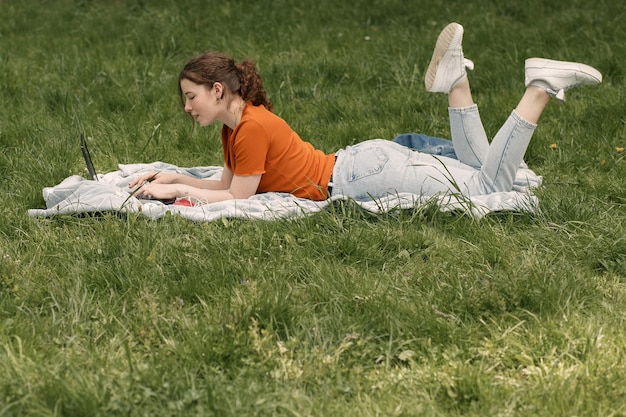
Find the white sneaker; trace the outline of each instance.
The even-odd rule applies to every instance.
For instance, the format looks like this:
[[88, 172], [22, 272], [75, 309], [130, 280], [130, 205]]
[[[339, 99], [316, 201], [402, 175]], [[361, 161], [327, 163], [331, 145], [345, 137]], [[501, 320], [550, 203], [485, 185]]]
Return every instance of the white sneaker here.
[[562, 102], [566, 101], [564, 92], [578, 85], [595, 85], [602, 82], [602, 76], [600, 72], [592, 67], [581, 63], [551, 60], [540, 58], [530, 58], [525, 61], [525, 86], [533, 85], [544, 89], [553, 97]]
[[425, 86], [427, 91], [432, 92], [439, 92], [448, 94], [459, 81], [466, 77], [466, 66], [470, 70], [474, 68], [473, 62], [464, 58], [462, 50], [463, 26], [457, 23], [449, 23], [442, 31], [438, 37], [436, 45], [429, 65], [425, 77]]

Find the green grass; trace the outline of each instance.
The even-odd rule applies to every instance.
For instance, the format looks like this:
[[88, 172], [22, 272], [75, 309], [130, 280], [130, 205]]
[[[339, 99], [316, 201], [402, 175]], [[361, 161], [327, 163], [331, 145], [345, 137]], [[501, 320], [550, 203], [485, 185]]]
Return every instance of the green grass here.
[[[619, 1], [400, 1], [153, 1], [0, 1], [0, 387], [0, 416], [626, 416], [626, 161], [616, 148], [626, 147], [625, 8]], [[67, 216], [48, 219], [28, 218], [27, 209], [43, 207], [41, 190], [73, 174], [86, 175], [78, 143], [78, 132], [85, 131], [100, 171], [116, 170], [118, 163], [165, 161], [183, 166], [216, 165], [222, 161], [217, 127], [192, 130], [179, 107], [176, 88], [177, 70], [193, 55], [209, 48], [257, 61], [275, 108], [307, 141], [328, 152], [367, 139], [413, 132], [449, 136], [445, 98], [423, 92], [423, 77], [438, 31], [451, 20], [466, 25], [465, 53], [477, 63], [470, 79], [488, 132], [493, 135], [523, 92], [523, 60], [531, 55], [583, 61], [600, 68], [606, 78], [601, 86], [570, 91], [565, 106], [553, 104], [544, 115], [525, 159], [544, 178], [538, 214], [493, 214], [479, 221], [427, 207], [384, 215], [368, 215], [350, 203], [336, 204], [310, 218], [275, 222], [228, 220], [199, 224], [171, 216], [154, 222], [134, 215]]]

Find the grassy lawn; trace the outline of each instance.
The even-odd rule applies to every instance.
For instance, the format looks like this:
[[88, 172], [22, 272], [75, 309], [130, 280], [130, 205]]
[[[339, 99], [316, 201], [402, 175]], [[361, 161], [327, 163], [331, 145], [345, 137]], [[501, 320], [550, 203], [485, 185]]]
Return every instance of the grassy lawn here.
[[[625, 5], [620, 1], [542, 0], [363, 1], [301, 0], [168, 1], [0, 0], [0, 371], [0, 416], [626, 416], [626, 164]], [[163, 161], [183, 166], [221, 165], [219, 126], [192, 130], [180, 108], [176, 88], [178, 71], [188, 58], [208, 48], [256, 60], [276, 110], [305, 139], [327, 152], [370, 138], [392, 138], [407, 131], [449, 137], [445, 96], [425, 93], [422, 79], [439, 31], [451, 20], [465, 25], [464, 53], [477, 64], [470, 78], [488, 133], [493, 136], [523, 92], [525, 57], [540, 56], [591, 63], [605, 75], [602, 86], [569, 91], [565, 105], [552, 104], [544, 114], [525, 160], [545, 181], [538, 191], [540, 210], [533, 214], [500, 213], [478, 220], [425, 207], [384, 215], [368, 215], [350, 203], [336, 204], [310, 218], [269, 222], [233, 220], [197, 224], [171, 215], [156, 222], [134, 215], [67, 216], [43, 219], [27, 217], [28, 208], [43, 208], [42, 189], [75, 174], [86, 175], [78, 144], [78, 133], [85, 131], [100, 171], [114, 171], [119, 163]]]

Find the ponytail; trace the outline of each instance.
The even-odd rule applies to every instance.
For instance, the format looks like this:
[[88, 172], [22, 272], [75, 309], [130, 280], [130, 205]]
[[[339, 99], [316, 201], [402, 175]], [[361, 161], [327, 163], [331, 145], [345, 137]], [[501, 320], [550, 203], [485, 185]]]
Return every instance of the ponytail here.
[[267, 95], [263, 85], [261, 77], [256, 68], [255, 63], [249, 60], [245, 60], [240, 64], [236, 66], [236, 67], [240, 75], [240, 93], [245, 102], [250, 102], [256, 106], [260, 105], [264, 105], [268, 110], [273, 111], [273, 106], [267, 98]]

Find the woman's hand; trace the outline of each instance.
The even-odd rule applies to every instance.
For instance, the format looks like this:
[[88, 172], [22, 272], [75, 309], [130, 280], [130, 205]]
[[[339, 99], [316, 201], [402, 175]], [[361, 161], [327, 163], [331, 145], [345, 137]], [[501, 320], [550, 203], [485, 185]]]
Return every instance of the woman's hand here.
[[177, 198], [182, 196], [181, 189], [182, 186], [178, 184], [161, 184], [154, 182], [147, 182], [142, 186], [134, 193], [135, 197], [142, 198], [164, 200], [173, 200]]
[[176, 182], [180, 175], [181, 174], [175, 173], [166, 173], [150, 172], [140, 176], [129, 183], [129, 188], [133, 188], [137, 186], [140, 186], [146, 182], [164, 184], [170, 184]]
[[133, 188], [132, 195], [139, 198], [157, 199], [162, 201], [171, 200], [182, 197], [191, 197], [209, 203], [234, 199], [247, 199], [257, 192], [262, 175], [236, 176], [229, 169], [224, 168], [221, 180], [210, 180], [193, 178], [182, 174], [172, 173], [147, 173], [140, 176], [129, 183], [129, 187]]

